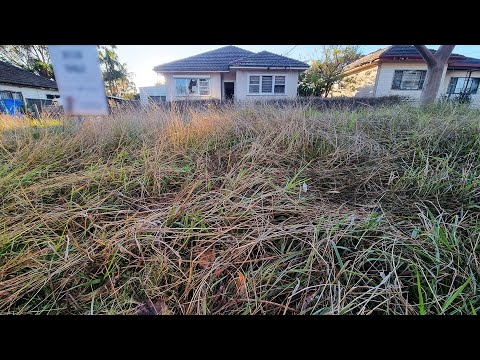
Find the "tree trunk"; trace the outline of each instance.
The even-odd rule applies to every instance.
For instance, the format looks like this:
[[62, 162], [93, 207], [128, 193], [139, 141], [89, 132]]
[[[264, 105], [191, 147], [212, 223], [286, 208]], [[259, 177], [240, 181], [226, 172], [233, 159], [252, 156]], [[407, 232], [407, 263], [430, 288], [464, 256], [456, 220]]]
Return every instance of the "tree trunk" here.
[[327, 85], [326, 84], [325, 89], [324, 97], [327, 98], [330, 92], [332, 85]]
[[434, 55], [425, 45], [414, 45], [427, 64], [427, 73], [420, 99], [420, 104], [423, 106], [429, 105], [434, 103], [441, 85], [444, 69], [453, 50], [456, 45], [441, 45]]
[[441, 85], [444, 68], [444, 64], [437, 64], [433, 66], [428, 66], [427, 74], [426, 77], [421, 95], [420, 102], [422, 106], [433, 104], [435, 101]]

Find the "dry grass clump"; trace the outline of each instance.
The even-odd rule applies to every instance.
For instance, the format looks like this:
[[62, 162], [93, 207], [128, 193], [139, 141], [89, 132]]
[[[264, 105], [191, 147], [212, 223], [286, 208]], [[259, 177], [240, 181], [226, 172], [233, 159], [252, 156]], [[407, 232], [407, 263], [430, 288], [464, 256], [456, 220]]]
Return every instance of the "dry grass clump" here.
[[266, 104], [253, 106], [227, 106], [215, 109], [124, 111], [105, 118], [87, 118], [82, 124], [70, 119], [37, 122], [0, 117], [0, 312], [6, 314], [461, 314], [474, 314], [480, 308], [479, 277], [480, 111], [462, 107], [440, 106], [425, 110], [406, 106], [395, 106], [354, 110], [330, 109], [321, 112], [300, 104], [278, 108]]

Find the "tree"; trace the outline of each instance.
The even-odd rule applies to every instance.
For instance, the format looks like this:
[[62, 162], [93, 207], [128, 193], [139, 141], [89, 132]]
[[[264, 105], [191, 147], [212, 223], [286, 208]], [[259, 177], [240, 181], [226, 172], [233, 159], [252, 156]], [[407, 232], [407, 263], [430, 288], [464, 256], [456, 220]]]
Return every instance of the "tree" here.
[[[128, 72], [126, 64], [120, 62], [118, 55], [115, 51], [116, 45], [98, 45], [98, 52], [104, 78], [106, 85], [106, 91], [107, 95], [129, 98], [133, 98], [136, 93], [135, 85], [131, 79], [133, 74]], [[55, 79], [47, 46], [45, 45], [0, 45], [0, 60], [31, 72], [51, 79]]]
[[54, 74], [49, 55], [48, 50], [46, 45], [0, 45], [0, 60], [10, 64], [47, 78], [54, 79]]
[[415, 47], [419, 52], [427, 64], [427, 72], [425, 81], [423, 86], [420, 100], [420, 104], [423, 106], [432, 104], [435, 102], [441, 83], [445, 66], [455, 46], [456, 45], [441, 45], [434, 55], [425, 45], [415, 45]]
[[126, 64], [120, 62], [118, 55], [115, 51], [117, 45], [98, 45], [98, 52], [106, 88], [107, 95], [114, 96], [119, 96], [127, 98], [133, 98], [136, 92], [135, 85], [131, 79], [132, 73], [128, 72]]
[[342, 81], [345, 76], [344, 71], [346, 66], [356, 60], [361, 56], [357, 46], [343, 46], [333, 45], [325, 46], [321, 47], [320, 54], [313, 54], [316, 58], [311, 59], [311, 65], [309, 69], [300, 75], [299, 82], [299, 95], [328, 96], [334, 84]]

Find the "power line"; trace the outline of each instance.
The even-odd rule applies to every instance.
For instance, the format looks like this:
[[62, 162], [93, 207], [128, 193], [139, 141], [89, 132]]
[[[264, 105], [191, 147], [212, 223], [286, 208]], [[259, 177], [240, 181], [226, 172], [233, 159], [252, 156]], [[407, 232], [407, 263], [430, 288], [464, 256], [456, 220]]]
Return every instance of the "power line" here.
[[288, 55], [291, 51], [295, 49], [298, 45], [296, 45], [286, 53], [282, 56], [284, 56]]

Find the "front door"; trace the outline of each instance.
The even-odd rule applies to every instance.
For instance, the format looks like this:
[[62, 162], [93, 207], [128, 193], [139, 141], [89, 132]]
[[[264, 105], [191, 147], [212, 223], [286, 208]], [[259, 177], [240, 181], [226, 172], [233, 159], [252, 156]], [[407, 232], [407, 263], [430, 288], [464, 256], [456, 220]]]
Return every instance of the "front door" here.
[[233, 100], [234, 96], [234, 82], [224, 82], [224, 88], [225, 100]]

